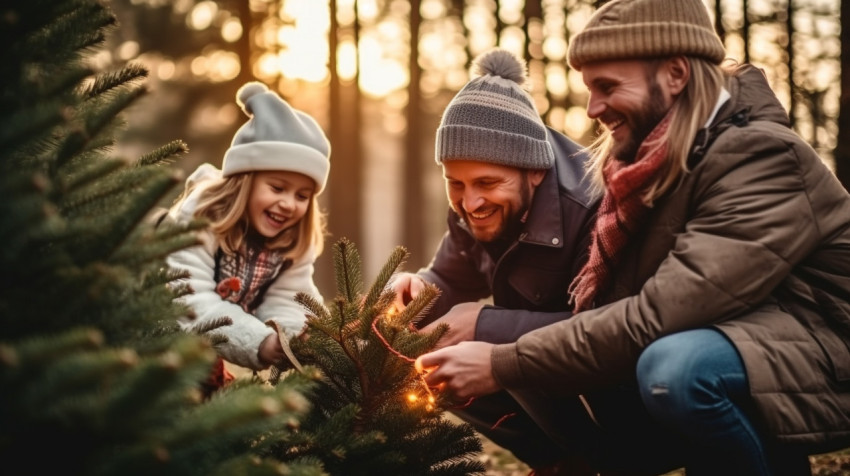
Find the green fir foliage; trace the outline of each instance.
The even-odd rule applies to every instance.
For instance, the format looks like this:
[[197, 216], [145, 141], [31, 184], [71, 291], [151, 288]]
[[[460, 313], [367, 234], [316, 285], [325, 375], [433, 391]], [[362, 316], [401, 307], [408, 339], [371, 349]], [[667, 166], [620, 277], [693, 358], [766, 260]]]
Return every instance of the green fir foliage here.
[[296, 429], [311, 405], [305, 396], [316, 383], [304, 374], [289, 375], [274, 387], [250, 381], [226, 388], [204, 401], [198, 386], [209, 374], [215, 355], [209, 339], [178, 331], [175, 322], [189, 311], [172, 300], [192, 290], [166, 285], [181, 274], [166, 268], [164, 259], [171, 252], [196, 244], [201, 222], [182, 227], [165, 224], [155, 228], [149, 219], [160, 202], [183, 178], [164, 166], [188, 149], [176, 140], [132, 162], [110, 155], [115, 133], [122, 125], [119, 114], [144, 94], [145, 68], [132, 64], [111, 72], [95, 72], [86, 61], [98, 49], [116, 20], [106, 7], [94, 0], [13, 0], [0, 6], [0, 62], [0, 203], [0, 330], [0, 458], [18, 474], [115, 475], [323, 475], [318, 459], [262, 459], [257, 452]]
[[303, 293], [296, 297], [308, 311], [308, 327], [303, 337], [291, 340], [291, 346], [298, 360], [313, 367], [308, 372], [320, 372], [320, 386], [309, 396], [315, 405], [299, 428], [271, 446], [269, 454], [283, 461], [308, 456], [321, 461], [325, 470], [333, 475], [348, 476], [384, 474], [403, 475], [454, 475], [483, 474], [484, 468], [477, 456], [483, 447], [470, 425], [453, 423], [444, 418], [443, 409], [452, 404], [431, 393], [414, 366], [415, 358], [433, 349], [437, 341], [448, 329], [441, 325], [432, 333], [418, 332], [413, 326], [438, 295], [437, 287], [429, 286], [418, 295], [403, 312], [395, 313], [393, 303], [395, 295], [386, 285], [407, 257], [407, 251], [400, 246], [395, 249], [369, 289], [364, 293], [359, 252], [351, 242], [343, 238], [334, 245], [334, 259], [338, 294], [328, 308]]
[[165, 256], [198, 243], [197, 232], [207, 226], [202, 220], [179, 226], [159, 219], [162, 200], [183, 178], [167, 165], [189, 149], [177, 139], [132, 161], [111, 154], [116, 132], [124, 126], [120, 114], [144, 94], [145, 67], [131, 64], [106, 73], [94, 70], [87, 60], [100, 47], [116, 20], [106, 6], [94, 0], [13, 0], [0, 7], [0, 62], [0, 224], [0, 389], [0, 457], [21, 474], [225, 476], [281, 475], [478, 474], [484, 470], [475, 456], [482, 446], [470, 426], [453, 424], [443, 418], [444, 402], [434, 399], [414, 369], [413, 359], [432, 348], [446, 328], [427, 334], [415, 332], [413, 324], [438, 293], [429, 287], [399, 315], [389, 313], [394, 295], [384, 287], [407, 255], [402, 248], [395, 250], [370, 289], [364, 295], [359, 254], [352, 244], [342, 240], [336, 247], [338, 294], [329, 307], [304, 295], [298, 298], [311, 315], [307, 335], [290, 343], [305, 365], [272, 379], [241, 378], [204, 399], [200, 390], [215, 361], [214, 345], [227, 339], [216, 330], [231, 323], [227, 316], [189, 332], [181, 331], [175, 322], [192, 311], [173, 300], [193, 291], [172, 282], [186, 274], [166, 267]]

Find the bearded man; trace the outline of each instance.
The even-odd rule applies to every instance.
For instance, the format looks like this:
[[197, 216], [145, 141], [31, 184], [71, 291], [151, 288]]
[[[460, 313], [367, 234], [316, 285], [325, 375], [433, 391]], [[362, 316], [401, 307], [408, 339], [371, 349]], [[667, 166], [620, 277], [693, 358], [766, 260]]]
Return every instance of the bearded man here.
[[[592, 148], [588, 172], [602, 196], [588, 261], [569, 288], [577, 312], [572, 317], [522, 335], [513, 343], [462, 342], [419, 357], [429, 383], [462, 400], [505, 390], [522, 403], [527, 395], [548, 397], [524, 407], [551, 438], [586, 455], [595, 470], [629, 474], [659, 474], [684, 466], [688, 475], [809, 475], [808, 455], [850, 447], [850, 196], [813, 149], [790, 128], [788, 117], [759, 69], [724, 63], [726, 53], [701, 0], [612, 0], [601, 7], [569, 44], [569, 64], [581, 73], [589, 93], [587, 113], [605, 129]], [[593, 424], [550, 403], [581, 394]]]

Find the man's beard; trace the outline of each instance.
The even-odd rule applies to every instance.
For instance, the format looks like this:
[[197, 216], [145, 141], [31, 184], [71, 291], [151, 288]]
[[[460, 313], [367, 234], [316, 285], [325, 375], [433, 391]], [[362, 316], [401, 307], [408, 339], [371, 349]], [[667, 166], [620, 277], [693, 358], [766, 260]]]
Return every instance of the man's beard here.
[[501, 224], [501, 227], [491, 236], [480, 236], [475, 232], [475, 228], [470, 223], [466, 211], [462, 212], [462, 218], [472, 232], [476, 240], [486, 243], [493, 243], [498, 241], [507, 240], [512, 241], [519, 235], [524, 225], [524, 216], [530, 207], [532, 199], [532, 192], [527, 179], [527, 173], [524, 169], [521, 174], [520, 187], [520, 201], [519, 206], [510, 213]]
[[637, 153], [641, 144], [666, 115], [668, 111], [666, 107], [662, 91], [654, 77], [650, 82], [649, 87], [649, 96], [640, 110], [633, 115], [627, 123], [634, 126], [626, 140], [620, 144], [614, 143], [611, 153], [614, 157], [623, 162], [632, 163], [636, 160]]

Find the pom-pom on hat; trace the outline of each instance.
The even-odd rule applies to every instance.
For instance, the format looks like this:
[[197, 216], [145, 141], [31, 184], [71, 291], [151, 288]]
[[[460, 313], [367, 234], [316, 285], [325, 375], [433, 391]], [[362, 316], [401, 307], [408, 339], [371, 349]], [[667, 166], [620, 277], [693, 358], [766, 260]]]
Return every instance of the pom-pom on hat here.
[[223, 177], [245, 172], [278, 170], [302, 173], [316, 182], [316, 194], [320, 193], [326, 185], [329, 169], [330, 144], [321, 128], [315, 120], [304, 112], [294, 109], [276, 93], [260, 82], [248, 82], [237, 91], [236, 97], [237, 103], [249, 117], [248, 121], [240, 127], [223, 159], [222, 172]]
[[601, 61], [663, 57], [682, 55], [703, 58], [720, 65], [725, 56], [725, 50], [711, 23], [707, 9], [702, 0], [612, 0], [597, 10], [582, 31], [573, 38], [569, 45], [568, 62], [573, 69], [580, 71], [584, 64]]
[[473, 78], [455, 96], [444, 111], [437, 133], [435, 151], [435, 159], [438, 164], [452, 160], [473, 160], [526, 169], [549, 169], [554, 164], [554, 153], [547, 139], [547, 131], [530, 96], [522, 87], [526, 80], [526, 63], [505, 49], [495, 48], [478, 56], [473, 63]]

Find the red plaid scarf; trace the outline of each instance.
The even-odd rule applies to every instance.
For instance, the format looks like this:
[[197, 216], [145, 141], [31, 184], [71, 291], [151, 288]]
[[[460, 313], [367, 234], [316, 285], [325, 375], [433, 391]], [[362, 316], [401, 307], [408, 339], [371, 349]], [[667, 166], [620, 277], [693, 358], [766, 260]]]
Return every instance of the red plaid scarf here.
[[570, 285], [568, 291], [575, 306], [574, 311], [578, 312], [591, 308], [598, 292], [610, 284], [610, 270], [619, 263], [622, 250], [630, 239], [638, 230], [649, 208], [642, 199], [642, 194], [665, 162], [667, 151], [667, 143], [665, 136], [670, 123], [669, 112], [640, 145], [635, 161], [629, 165], [618, 160], [610, 160], [603, 171], [606, 188], [605, 194], [601, 202], [592, 236], [592, 241], [588, 261]]
[[223, 299], [230, 301], [239, 305], [248, 313], [253, 313], [259, 304], [258, 299], [270, 283], [275, 280], [281, 271], [284, 260], [279, 252], [267, 249], [260, 243], [253, 243], [245, 239], [240, 250], [234, 255], [223, 254], [220, 261], [220, 275], [216, 290]]

